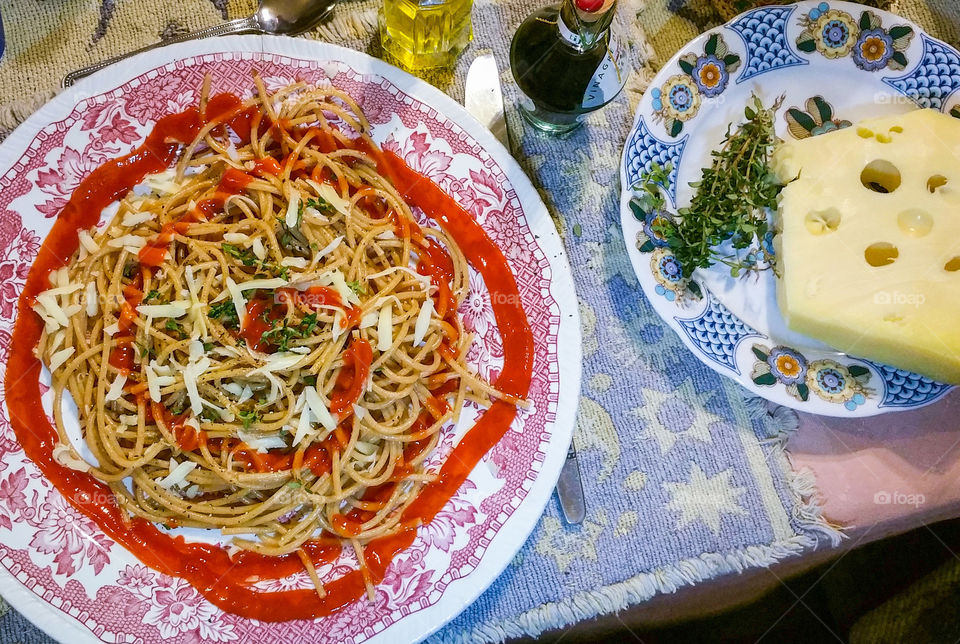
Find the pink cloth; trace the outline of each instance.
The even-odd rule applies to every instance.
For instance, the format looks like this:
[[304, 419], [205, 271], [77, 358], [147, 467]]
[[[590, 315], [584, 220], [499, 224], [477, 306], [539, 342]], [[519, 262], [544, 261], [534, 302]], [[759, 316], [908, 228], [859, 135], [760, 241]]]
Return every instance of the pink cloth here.
[[853, 535], [869, 529], [871, 540], [917, 527], [924, 523], [960, 515], [960, 391], [955, 391], [939, 402], [917, 410], [859, 419], [826, 418], [801, 413], [798, 431], [790, 438], [787, 448], [795, 468], [809, 467], [815, 474], [825, 518]]

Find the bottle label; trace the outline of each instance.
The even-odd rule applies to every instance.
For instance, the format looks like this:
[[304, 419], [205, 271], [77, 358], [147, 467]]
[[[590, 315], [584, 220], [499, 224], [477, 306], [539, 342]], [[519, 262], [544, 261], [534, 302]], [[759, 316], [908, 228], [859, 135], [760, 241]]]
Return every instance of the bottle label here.
[[589, 109], [601, 106], [613, 99], [622, 89], [626, 80], [626, 70], [622, 68], [622, 50], [620, 40], [614, 28], [609, 31], [609, 44], [606, 54], [587, 85], [584, 95], [583, 104], [583, 109]]
[[561, 37], [565, 41], [577, 49], [582, 49], [583, 44], [580, 35], [569, 28], [561, 16], [557, 16], [557, 23]]

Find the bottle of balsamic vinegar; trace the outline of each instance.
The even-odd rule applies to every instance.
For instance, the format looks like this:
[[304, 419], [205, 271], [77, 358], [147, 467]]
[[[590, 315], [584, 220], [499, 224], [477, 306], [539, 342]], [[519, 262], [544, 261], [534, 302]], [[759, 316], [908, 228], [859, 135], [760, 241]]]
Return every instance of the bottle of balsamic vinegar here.
[[542, 130], [553, 133], [566, 133], [578, 127], [585, 116], [607, 104], [619, 94], [626, 82], [626, 72], [621, 63], [621, 40], [614, 22], [617, 0], [564, 0], [562, 4], [541, 8], [526, 18], [513, 38], [510, 54], [511, 69], [521, 93], [520, 111], [527, 121]]

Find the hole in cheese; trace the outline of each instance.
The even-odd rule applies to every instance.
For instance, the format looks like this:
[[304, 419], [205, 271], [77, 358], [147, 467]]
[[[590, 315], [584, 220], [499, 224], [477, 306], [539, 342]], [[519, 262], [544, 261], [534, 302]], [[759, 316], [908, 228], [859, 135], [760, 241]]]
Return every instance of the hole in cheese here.
[[858, 127], [856, 131], [859, 137], [867, 139], [872, 138], [875, 134], [867, 128], [863, 127]]
[[870, 190], [880, 193], [889, 193], [894, 191], [901, 185], [901, 174], [897, 167], [890, 162], [882, 159], [878, 159], [868, 163], [863, 170], [860, 178], [863, 185]]
[[914, 208], [905, 210], [899, 213], [897, 220], [898, 225], [901, 231], [906, 234], [913, 237], [923, 237], [931, 232], [933, 225], [933, 218], [927, 211]]
[[960, 270], [960, 256], [952, 258], [946, 262], [944, 266], [944, 270], [951, 272], [955, 272]]
[[927, 188], [930, 193], [935, 193], [937, 189], [946, 185], [947, 183], [947, 179], [944, 175], [937, 174], [930, 177], [927, 182]]
[[889, 128], [889, 132], [899, 133], [903, 133], [903, 128], [898, 125], [894, 125], [896, 126], [892, 126]]
[[892, 142], [892, 138], [887, 134], [877, 133], [875, 137], [878, 142], [886, 144]]
[[836, 231], [840, 224], [841, 220], [841, 213], [835, 208], [830, 208], [823, 210], [809, 212], [805, 218], [805, 225], [808, 231], [814, 235], [821, 235]]
[[864, 252], [865, 259], [870, 266], [879, 267], [889, 265], [893, 263], [899, 256], [898, 248], [889, 242], [877, 242], [867, 247]]

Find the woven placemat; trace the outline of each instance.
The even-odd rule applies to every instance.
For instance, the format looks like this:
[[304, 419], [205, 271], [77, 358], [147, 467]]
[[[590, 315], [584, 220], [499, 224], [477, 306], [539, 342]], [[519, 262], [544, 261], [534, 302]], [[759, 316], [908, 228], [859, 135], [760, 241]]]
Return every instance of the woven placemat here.
[[[460, 101], [466, 68], [477, 54], [493, 50], [501, 66], [516, 157], [539, 189], [565, 239], [580, 297], [584, 336], [584, 385], [575, 439], [590, 503], [587, 520], [580, 529], [564, 528], [554, 502], [522, 550], [498, 581], [475, 604], [435, 637], [442, 641], [488, 641], [541, 631], [629, 606], [657, 594], [752, 566], [764, 566], [841, 536], [821, 519], [810, 476], [791, 472], [782, 448], [793, 423], [790, 414], [768, 415], [764, 406], [745, 399], [741, 388], [698, 363], [662, 323], [638, 289], [619, 229], [617, 167], [636, 103], [659, 64], [695, 35], [721, 22], [732, 9], [725, 0], [632, 0], [621, 2], [620, 12], [629, 29], [629, 74], [626, 92], [615, 102], [589, 119], [587, 127], [564, 139], [551, 139], [525, 128], [512, 106], [517, 96], [506, 62], [509, 38], [524, 16], [543, 3], [537, 0], [478, 0], [475, 9], [475, 42], [451, 72], [427, 78]], [[252, 12], [254, 0], [190, 0], [143, 2], [113, 0], [21, 0], [1, 6], [8, 46], [0, 67], [0, 137], [57, 92], [61, 77], [71, 70], [161, 38]], [[379, 55], [375, 25], [379, 0], [343, 0], [333, 19], [305, 37], [318, 38]], [[956, 43], [957, 29], [948, 0], [899, 0], [893, 8], [930, 29], [933, 34]], [[0, 642], [50, 642], [13, 610], [0, 619]], [[697, 515], [703, 508], [683, 506], [684, 491], [699, 487], [725, 493], [729, 504], [704, 520]]]

